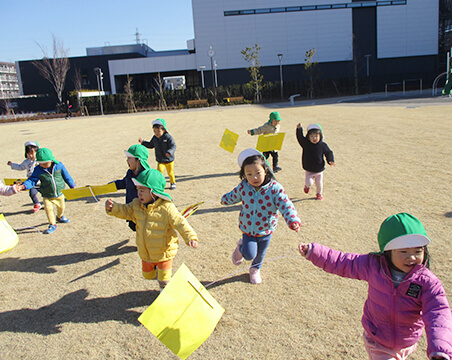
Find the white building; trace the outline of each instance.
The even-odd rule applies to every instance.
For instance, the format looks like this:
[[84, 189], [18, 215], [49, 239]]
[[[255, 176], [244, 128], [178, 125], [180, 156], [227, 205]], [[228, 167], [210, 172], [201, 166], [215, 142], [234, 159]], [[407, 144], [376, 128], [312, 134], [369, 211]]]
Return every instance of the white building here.
[[14, 63], [0, 62], [0, 99], [10, 98], [14, 98], [19, 96], [19, 87], [17, 74], [15, 65]]

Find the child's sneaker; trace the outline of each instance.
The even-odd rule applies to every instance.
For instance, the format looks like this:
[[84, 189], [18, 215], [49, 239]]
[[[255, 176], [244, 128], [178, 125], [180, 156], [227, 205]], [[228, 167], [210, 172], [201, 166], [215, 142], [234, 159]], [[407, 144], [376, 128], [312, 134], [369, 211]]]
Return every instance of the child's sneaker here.
[[282, 168], [277, 165], [273, 167], [273, 171], [274, 173], [278, 172], [282, 170]]
[[35, 213], [41, 209], [42, 207], [43, 206], [39, 203], [37, 204], [35, 204], [32, 210], [33, 213]]
[[249, 275], [250, 273], [250, 283], [253, 284], [258, 284], [262, 283], [262, 279], [260, 273], [260, 269], [253, 267], [251, 267], [250, 270]]
[[242, 239], [240, 239], [232, 255], [232, 261], [234, 265], [240, 265], [243, 261], [244, 260], [242, 255], [240, 251], [240, 247], [242, 244]]
[[68, 223], [71, 221], [63, 215], [62, 217], [58, 218], [58, 217], [56, 218], [57, 222], [62, 223]]
[[316, 199], [319, 200], [323, 200], [323, 198], [322, 194], [318, 193], [316, 195]]
[[175, 190], [176, 188], [176, 184], [175, 183], [171, 183], [170, 188], [170, 190]]
[[308, 194], [310, 190], [310, 187], [309, 187], [305, 185], [304, 190], [305, 193]]
[[44, 234], [50, 234], [54, 232], [57, 228], [57, 225], [54, 225], [50, 224], [47, 230], [44, 231]]

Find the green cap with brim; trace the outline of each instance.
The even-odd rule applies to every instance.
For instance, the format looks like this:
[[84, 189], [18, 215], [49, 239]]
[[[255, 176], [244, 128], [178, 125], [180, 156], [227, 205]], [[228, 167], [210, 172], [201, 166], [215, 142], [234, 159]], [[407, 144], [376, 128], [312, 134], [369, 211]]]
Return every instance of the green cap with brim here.
[[159, 125], [163, 126], [166, 131], [168, 131], [167, 129], [167, 125], [165, 120], [160, 118], [157, 119], [152, 122], [153, 127], [155, 125]]
[[139, 144], [135, 144], [130, 147], [127, 151], [124, 151], [126, 156], [129, 157], [133, 157], [139, 159], [140, 162], [144, 169], [149, 169], [151, 168], [148, 162], [149, 152], [147, 148], [143, 145]]
[[378, 235], [378, 239], [380, 251], [384, 251], [407, 248], [422, 247], [429, 245], [431, 241], [427, 235], [424, 227], [418, 219], [412, 215], [407, 213], [400, 213], [388, 217], [381, 225]]
[[166, 180], [162, 173], [155, 169], [149, 169], [141, 172], [136, 178], [131, 178], [135, 186], [142, 186], [146, 187], [150, 189], [152, 193], [161, 198], [168, 201], [173, 201], [169, 194], [165, 193], [164, 191], [166, 184]]
[[37, 163], [40, 163], [53, 162], [57, 164], [59, 163], [55, 158], [51, 150], [47, 148], [41, 148], [37, 151], [36, 155], [36, 159]]
[[275, 111], [273, 112], [271, 112], [269, 116], [269, 123], [270, 123], [274, 120], [279, 121], [277, 122], [281, 121], [281, 117], [279, 113], [280, 112]]

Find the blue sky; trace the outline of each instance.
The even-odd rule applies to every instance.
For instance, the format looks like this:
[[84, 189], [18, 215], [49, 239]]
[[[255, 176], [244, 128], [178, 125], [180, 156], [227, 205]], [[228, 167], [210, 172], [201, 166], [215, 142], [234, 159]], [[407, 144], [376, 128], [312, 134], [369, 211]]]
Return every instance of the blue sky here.
[[0, 44], [0, 61], [13, 62], [21, 60], [30, 60], [42, 58], [43, 54], [37, 43], [47, 50], [48, 54], [52, 55], [52, 34], [63, 43], [65, 48], [69, 50], [68, 56], [86, 56], [86, 48], [108, 45], [122, 45], [135, 43], [135, 35], [137, 27], [141, 39], [155, 50], [163, 50], [186, 49], [186, 41], [194, 37], [192, 9], [190, 0], [131, 0], [127, 1], [111, 0], [79, 0], [75, 1], [55, 0], [15, 0], [13, 1], [2, 1], [1, 9], [2, 13], [0, 24], [1, 39]]

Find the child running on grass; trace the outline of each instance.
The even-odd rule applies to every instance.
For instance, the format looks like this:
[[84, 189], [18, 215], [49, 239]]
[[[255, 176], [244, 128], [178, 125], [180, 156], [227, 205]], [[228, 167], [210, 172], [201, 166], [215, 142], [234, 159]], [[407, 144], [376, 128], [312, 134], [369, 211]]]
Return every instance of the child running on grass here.
[[[12, 170], [27, 170], [27, 178], [29, 178], [32, 174], [36, 165], [36, 153], [39, 148], [39, 143], [35, 141], [26, 141], [25, 144], [25, 160], [20, 164], [13, 163], [8, 160], [7, 165], [11, 167]], [[32, 211], [34, 213], [41, 209], [41, 204], [38, 198], [39, 186], [39, 181], [35, 187], [30, 188], [29, 195], [34, 205]]]
[[282, 187], [276, 180], [265, 158], [258, 150], [250, 148], [241, 152], [238, 157], [238, 163], [240, 167], [240, 175], [241, 183], [231, 191], [222, 196], [221, 201], [222, 205], [242, 204], [239, 219], [239, 227], [243, 234], [232, 255], [232, 260], [235, 265], [240, 265], [244, 259], [253, 260], [250, 270], [250, 282], [255, 285], [262, 282], [260, 272], [272, 235], [276, 228], [279, 210], [282, 214], [289, 228], [297, 232], [299, 231], [301, 223], [295, 208]]
[[164, 192], [166, 181], [163, 174], [153, 168], [140, 173], [137, 178], [131, 179], [137, 188], [138, 198], [125, 205], [115, 203], [110, 199], [106, 201], [106, 211], [108, 215], [136, 222], [136, 240], [138, 253], [142, 261], [142, 276], [149, 280], [157, 278], [159, 283], [160, 289], [164, 288], [171, 278], [173, 260], [178, 250], [178, 240], [177, 231], [181, 234], [187, 245], [194, 248], [198, 248], [198, 240], [197, 235], [187, 221], [175, 207], [170, 196]]
[[[257, 128], [246, 131], [251, 135], [257, 135], [266, 134], [279, 133], [280, 129], [280, 125], [281, 117], [279, 113], [275, 111], [270, 113], [268, 121], [261, 126]], [[263, 154], [267, 160], [271, 154], [273, 163], [273, 172], [277, 172], [282, 170], [282, 168], [278, 166], [279, 158], [279, 154], [277, 150], [265, 152]]]
[[324, 157], [326, 157], [328, 164], [334, 167], [335, 165], [333, 153], [325, 142], [323, 142], [323, 135], [321, 126], [318, 124], [310, 124], [307, 129], [307, 133], [306, 138], [303, 134], [303, 129], [300, 122], [297, 126], [296, 133], [297, 139], [300, 145], [303, 149], [302, 158], [302, 165], [304, 170], [306, 171], [304, 192], [308, 194], [315, 179], [316, 187], [316, 200], [323, 200], [323, 172], [325, 169], [325, 164]]
[[[32, 174], [23, 184], [18, 187], [21, 191], [32, 188], [40, 181], [41, 183], [39, 190], [43, 198], [45, 210], [49, 223], [49, 228], [43, 233], [48, 234], [53, 233], [57, 228], [56, 222], [63, 223], [69, 223], [69, 219], [63, 215], [65, 208], [65, 199], [62, 191], [65, 187], [65, 183], [71, 188], [75, 188], [76, 184], [65, 167], [62, 162], [57, 161], [50, 149], [44, 148], [40, 148], [36, 154], [36, 161], [40, 165], [36, 166]], [[53, 209], [53, 205], [56, 205], [57, 211], [56, 219]]]
[[[126, 173], [125, 177], [123, 179], [114, 181], [117, 189], [126, 189], [126, 203], [130, 203], [134, 199], [138, 197], [136, 187], [132, 180], [138, 176], [142, 171], [150, 169], [150, 165], [148, 163], [149, 152], [144, 146], [139, 144], [131, 145], [128, 150], [124, 152], [126, 156], [126, 161], [129, 168]], [[128, 221], [129, 228], [133, 231], [136, 231], [136, 224], [132, 221]]]
[[378, 235], [380, 252], [362, 255], [337, 251], [315, 243], [298, 245], [300, 253], [315, 265], [330, 273], [349, 278], [368, 281], [368, 296], [364, 306], [364, 313], [362, 319], [364, 330], [363, 336], [366, 349], [371, 360], [398, 359], [403, 360], [413, 353], [425, 327], [427, 338], [427, 355], [429, 359], [452, 359], [452, 317], [447, 297], [439, 279], [429, 269], [429, 256], [427, 246], [431, 241], [427, 236], [424, 226], [418, 219], [407, 213], [400, 213], [389, 217], [382, 223]]
[[157, 170], [163, 174], [165, 167], [169, 177], [170, 183], [170, 190], [176, 189], [176, 181], [174, 171], [174, 164], [176, 145], [172, 136], [168, 133], [166, 121], [163, 119], [157, 119], [152, 122], [154, 135], [150, 141], [145, 141], [140, 137], [138, 142], [148, 148], [155, 148], [155, 156], [157, 163]]

